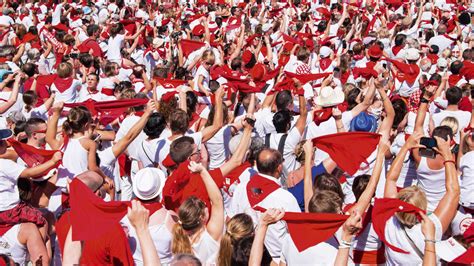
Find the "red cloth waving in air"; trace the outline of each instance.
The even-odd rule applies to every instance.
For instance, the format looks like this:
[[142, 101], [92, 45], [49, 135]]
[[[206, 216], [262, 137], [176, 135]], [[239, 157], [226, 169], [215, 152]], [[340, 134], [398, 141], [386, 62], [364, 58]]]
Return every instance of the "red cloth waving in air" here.
[[313, 139], [313, 144], [318, 148], [328, 153], [338, 166], [351, 175], [355, 174], [360, 167], [361, 163], [365, 162], [367, 158], [371, 155], [378, 145], [381, 136], [380, 134], [365, 132], [343, 132], [345, 133], [330, 134]]
[[189, 40], [180, 40], [180, 42], [179, 44], [182, 50], [184, 58], [190, 55], [193, 52], [205, 46], [205, 44], [204, 42]]
[[[12, 138], [8, 140], [8, 141], [20, 158], [25, 162], [27, 166], [31, 168], [44, 163], [50, 160], [57, 151], [58, 150], [49, 150], [39, 149], [27, 144], [22, 143]], [[58, 167], [61, 162], [58, 162], [55, 166], [41, 174], [46, 174], [52, 169]]]

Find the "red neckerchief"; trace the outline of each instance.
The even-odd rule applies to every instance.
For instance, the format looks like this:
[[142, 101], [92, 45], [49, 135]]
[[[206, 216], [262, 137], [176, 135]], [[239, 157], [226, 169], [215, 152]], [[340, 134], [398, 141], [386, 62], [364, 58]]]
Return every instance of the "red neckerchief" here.
[[225, 177], [224, 182], [224, 189], [229, 195], [229, 189], [231, 185], [235, 183], [235, 182], [240, 183], [240, 176], [244, 171], [250, 167], [251, 167], [251, 164], [247, 161], [235, 168]]
[[97, 94], [100, 92], [96, 89], [93, 91], [92, 92], [88, 86], [87, 89], [88, 93], [92, 95]]
[[73, 78], [58, 78], [60, 77], [56, 78], [54, 82], [53, 83], [58, 90], [62, 93], [71, 87], [73, 80]]
[[405, 46], [396, 46], [392, 47], [392, 53], [396, 56], [404, 47]]
[[355, 55], [354, 54], [353, 59], [357, 61], [362, 59], [366, 56], [362, 55]]
[[138, 79], [136, 78], [132, 80], [133, 85], [134, 84], [137, 83], [141, 83], [139, 82], [143, 83], [144, 82], [143, 79]]
[[323, 70], [323, 71], [327, 69], [328, 69], [328, 68], [331, 64], [332, 63], [332, 59], [328, 57], [329, 58], [324, 58], [320, 59], [320, 62], [319, 62], [321, 70]]
[[436, 64], [439, 58], [440, 57], [436, 54], [434, 54], [429, 53], [426, 57], [430, 60], [432, 64]]
[[449, 86], [451, 87], [456, 86], [456, 85], [459, 81], [462, 78], [460, 74], [451, 74], [448, 79]]
[[262, 201], [270, 194], [279, 188], [281, 186], [269, 179], [262, 176], [258, 174], [252, 177], [246, 187], [247, 192], [247, 196], [251, 207], [254, 207]]

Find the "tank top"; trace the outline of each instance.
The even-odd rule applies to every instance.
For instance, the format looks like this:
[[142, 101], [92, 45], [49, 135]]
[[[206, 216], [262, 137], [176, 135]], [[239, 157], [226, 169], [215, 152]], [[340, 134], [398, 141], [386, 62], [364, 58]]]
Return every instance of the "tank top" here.
[[438, 170], [430, 169], [427, 163], [427, 159], [425, 157], [421, 157], [421, 160], [417, 169], [418, 179], [418, 185], [425, 193], [427, 198], [428, 204], [427, 211], [432, 212], [437, 206], [439, 202], [443, 196], [446, 192], [445, 183], [445, 169], [444, 167]]
[[70, 139], [65, 147], [63, 147], [63, 156], [62, 163], [58, 170], [58, 180], [56, 186], [65, 188], [67, 183], [67, 178], [71, 179], [80, 174], [88, 170], [88, 151], [81, 145], [80, 140], [87, 137], [84, 136], [76, 139]]
[[202, 234], [200, 238], [197, 242], [192, 244], [192, 248], [195, 256], [205, 265], [216, 265], [217, 257], [220, 245], [217, 241], [213, 239], [211, 235], [205, 230]]
[[[172, 239], [172, 235], [166, 226], [166, 224], [171, 215], [167, 212], [164, 220], [162, 223], [149, 226], [149, 230], [154, 244], [159, 256], [160, 260], [162, 264], [166, 265], [170, 263], [172, 258], [171, 243]], [[128, 227], [128, 239], [135, 263], [137, 265], [143, 265], [143, 259], [141, 246], [140, 246], [136, 232], [126, 216], [122, 221], [124, 225]]]

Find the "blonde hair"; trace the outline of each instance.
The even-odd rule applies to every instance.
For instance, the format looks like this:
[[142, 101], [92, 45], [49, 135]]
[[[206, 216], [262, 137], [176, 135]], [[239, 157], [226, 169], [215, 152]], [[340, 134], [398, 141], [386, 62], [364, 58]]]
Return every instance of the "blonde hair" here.
[[[425, 193], [417, 186], [411, 186], [401, 190], [397, 195], [398, 199], [413, 205], [425, 211], [427, 207], [427, 201]], [[410, 229], [413, 226], [418, 223], [416, 215], [409, 213], [397, 212], [395, 215], [399, 222]]]
[[68, 62], [62, 62], [64, 63], [60, 63], [57, 70], [57, 73], [60, 78], [67, 78], [71, 76], [73, 72], [73, 65]]
[[453, 132], [453, 135], [457, 134], [459, 127], [459, 125], [458, 120], [454, 117], [446, 117], [441, 121], [440, 126], [447, 126], [451, 128]]
[[201, 58], [203, 62], [204, 61], [211, 60], [214, 64], [215, 60], [215, 56], [212, 50], [206, 50], [203, 54]]
[[217, 266], [230, 266], [231, 264], [232, 253], [234, 249], [237, 242], [243, 238], [251, 235], [254, 231], [253, 222], [250, 216], [244, 213], [241, 213], [236, 215], [227, 222], [226, 225], [227, 230], [221, 239]]
[[192, 196], [182, 203], [179, 208], [178, 213], [179, 221], [174, 225], [172, 235], [173, 233], [173, 237], [171, 249], [173, 254], [193, 254], [191, 243], [189, 236], [200, 229], [204, 226], [202, 220], [205, 214], [205, 210], [206, 206], [204, 202], [198, 198], [194, 196]]

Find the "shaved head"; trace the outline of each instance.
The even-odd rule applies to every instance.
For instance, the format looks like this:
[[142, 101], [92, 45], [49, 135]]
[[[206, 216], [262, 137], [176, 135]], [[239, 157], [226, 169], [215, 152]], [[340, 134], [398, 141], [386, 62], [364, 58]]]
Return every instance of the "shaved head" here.
[[87, 171], [75, 177], [80, 180], [88, 187], [93, 191], [97, 191], [102, 185], [104, 181], [103, 177], [96, 172], [92, 171]]

